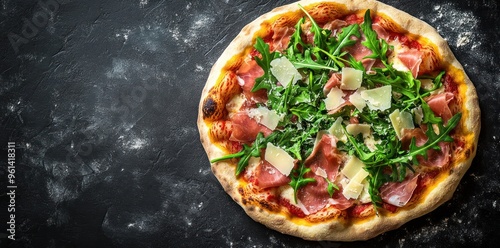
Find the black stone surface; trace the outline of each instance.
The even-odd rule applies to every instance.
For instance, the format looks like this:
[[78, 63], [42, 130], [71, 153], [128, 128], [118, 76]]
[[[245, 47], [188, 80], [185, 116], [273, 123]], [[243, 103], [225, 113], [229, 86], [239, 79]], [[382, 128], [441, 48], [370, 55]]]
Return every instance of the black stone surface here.
[[[291, 1], [247, 1], [237, 0], [185, 1], [145, 0], [115, 1], [40, 0], [36, 1], [0, 0], [0, 7], [0, 224], [0, 247], [334, 247], [495, 247], [500, 241], [500, 82], [499, 3], [494, 0], [473, 1], [459, 0], [383, 1], [431, 24], [442, 34], [476, 86], [479, 95], [483, 124], [476, 158], [461, 182], [453, 198], [435, 211], [369, 241], [348, 243], [312, 242], [281, 234], [251, 220], [226, 194], [210, 171], [210, 165], [200, 143], [196, 125], [197, 107], [200, 95], [211, 66], [243, 26], [262, 14]], [[7, 142], [16, 142], [15, 193], [15, 242], [8, 240], [9, 205], [7, 159]]]

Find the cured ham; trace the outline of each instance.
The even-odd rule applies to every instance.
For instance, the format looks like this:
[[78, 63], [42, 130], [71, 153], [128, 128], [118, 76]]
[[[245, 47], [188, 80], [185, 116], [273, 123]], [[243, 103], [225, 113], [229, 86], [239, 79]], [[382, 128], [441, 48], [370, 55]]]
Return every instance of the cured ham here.
[[400, 52], [397, 54], [397, 58], [411, 71], [414, 78], [418, 76], [420, 65], [422, 62], [422, 57], [423, 53], [417, 49], [405, 49], [404, 51]]
[[288, 27], [284, 26], [286, 27], [275, 27], [273, 30], [274, 34], [273, 32], [271, 47], [271, 51], [280, 51], [280, 52], [286, 49], [289, 43], [291, 35], [295, 32], [295, 28], [293, 27]]
[[330, 77], [329, 79], [323, 88], [323, 92], [326, 96], [328, 94], [330, 90], [334, 87], [336, 87], [340, 86], [341, 82], [341, 74], [339, 73], [333, 73]]
[[373, 25], [372, 23], [372, 29], [377, 33], [378, 39], [383, 39], [388, 40], [390, 36], [388, 32], [379, 24], [378, 23], [374, 23]]
[[340, 33], [340, 29], [344, 27], [348, 26], [347, 22], [344, 21], [339, 19], [335, 19], [337, 20], [330, 21], [326, 23], [323, 27], [323, 29], [327, 29], [332, 31], [332, 36], [336, 36], [339, 31]]
[[320, 168], [325, 171], [327, 176], [330, 181], [334, 181], [337, 176], [339, 170], [339, 166], [342, 160], [340, 155], [336, 148], [337, 139], [332, 135], [324, 134], [314, 148], [313, 152], [311, 154], [306, 160], [305, 162], [308, 167], [311, 168], [312, 173], [316, 173], [316, 171]]
[[361, 43], [364, 38], [364, 36], [363, 35], [362, 39], [357, 39], [356, 43], [352, 46], [345, 48], [346, 51], [353, 56], [355, 60], [360, 61], [361, 61], [366, 71], [370, 71], [373, 65], [375, 64], [376, 60], [374, 59], [364, 57], [371, 55], [372, 51]]
[[426, 100], [429, 106], [434, 113], [436, 115], [442, 118], [445, 125], [452, 116], [452, 113], [449, 104], [454, 98], [453, 94], [449, 92], [445, 92], [431, 97], [430, 98]]
[[299, 189], [297, 194], [298, 198], [304, 205], [307, 210], [312, 214], [324, 208], [328, 204], [334, 205], [341, 210], [344, 210], [352, 205], [352, 201], [347, 200], [338, 190], [331, 198], [328, 192], [328, 182], [321, 174], [325, 173], [329, 181], [333, 181], [336, 179], [341, 161], [340, 155], [336, 148], [336, 139], [333, 135], [324, 134], [315, 147], [311, 155], [306, 159], [305, 164], [312, 170], [305, 175], [307, 178], [314, 178], [316, 182], [310, 183]]
[[416, 176], [406, 178], [403, 182], [390, 182], [383, 185], [380, 189], [380, 194], [383, 201], [390, 204], [398, 207], [402, 207], [406, 205], [411, 198], [417, 186], [418, 179], [419, 175], [414, 175]]
[[[417, 156], [417, 160], [421, 166], [432, 166], [440, 168], [448, 164], [450, 157], [450, 143], [444, 142], [439, 142], [438, 144], [441, 150], [429, 149], [427, 152], [427, 159], [420, 155]], [[424, 132], [421, 128], [409, 129], [411, 130], [405, 129], [404, 131], [404, 135], [402, 139], [402, 145], [404, 149], [408, 149], [412, 138], [414, 137], [416, 140], [416, 146], [422, 146], [427, 142], [428, 138]]]
[[266, 136], [270, 135], [273, 132], [270, 129], [260, 124], [254, 119], [249, 117], [245, 110], [237, 113], [231, 117], [232, 127], [232, 132], [229, 140], [242, 142], [247, 143], [253, 142], [260, 131]]
[[256, 170], [256, 174], [257, 184], [260, 188], [265, 188], [276, 187], [288, 184], [290, 182], [290, 178], [284, 175], [271, 164], [265, 160], [263, 159], [262, 159]]
[[255, 60], [251, 60], [243, 62], [237, 73], [238, 78], [238, 82], [242, 89], [245, 96], [255, 102], [265, 102], [267, 99], [267, 94], [265, 90], [261, 90], [254, 92], [251, 91], [255, 84], [255, 79], [256, 79], [264, 75], [263, 69], [257, 64]]

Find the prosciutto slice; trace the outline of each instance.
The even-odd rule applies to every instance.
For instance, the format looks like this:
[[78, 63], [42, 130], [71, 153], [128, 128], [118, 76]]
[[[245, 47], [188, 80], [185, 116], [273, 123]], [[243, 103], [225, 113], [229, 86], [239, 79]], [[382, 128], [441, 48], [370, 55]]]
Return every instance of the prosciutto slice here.
[[383, 185], [380, 189], [380, 194], [383, 201], [390, 204], [398, 207], [402, 207], [406, 205], [411, 198], [415, 189], [416, 189], [419, 176], [420, 175], [416, 175], [411, 177], [406, 178], [403, 182], [390, 182]]
[[260, 163], [256, 169], [256, 173], [257, 185], [261, 188], [265, 188], [276, 187], [288, 184], [290, 182], [290, 178], [284, 175], [271, 164], [265, 160], [262, 159]]
[[[418, 155], [417, 158], [418, 161], [421, 166], [434, 166], [440, 168], [448, 164], [450, 157], [450, 143], [444, 142], [440, 142], [438, 143], [440, 150], [429, 149], [427, 152], [427, 160], [425, 157]], [[417, 146], [423, 146], [428, 139], [424, 132], [421, 128], [416, 128], [414, 129], [405, 129], [404, 134], [402, 140], [402, 145], [404, 149], [408, 149], [412, 138], [415, 137]]]
[[332, 88], [340, 86], [341, 82], [341, 77], [342, 77], [340, 73], [333, 73], [330, 77], [329, 79], [323, 88], [323, 92], [325, 96], [327, 95]]
[[445, 125], [452, 116], [452, 113], [449, 104], [454, 98], [454, 97], [453, 93], [447, 92], [443, 92], [445, 93], [438, 94], [433, 96], [426, 100], [429, 106], [434, 113], [436, 115], [442, 118]]
[[351, 206], [352, 202], [348, 200], [338, 191], [331, 198], [327, 190], [328, 184], [326, 179], [320, 175], [324, 173], [330, 181], [334, 181], [338, 175], [338, 172], [341, 161], [340, 155], [336, 148], [336, 137], [325, 133], [315, 147], [311, 155], [307, 158], [305, 162], [308, 167], [312, 169], [304, 176], [308, 178], [313, 178], [317, 181], [308, 184], [301, 188], [297, 193], [298, 199], [302, 202], [304, 206], [311, 214], [315, 213], [324, 208], [327, 204], [331, 204], [342, 210]]
[[249, 143], [254, 141], [259, 132], [262, 132], [266, 136], [270, 135], [273, 132], [270, 129], [260, 124], [254, 119], [249, 117], [245, 111], [241, 111], [231, 116], [232, 126], [232, 132], [229, 140], [233, 141], [237, 141], [245, 143]]
[[417, 49], [407, 49], [397, 54], [397, 58], [411, 71], [414, 78], [418, 76], [420, 65], [422, 62], [422, 57], [423, 53]]
[[255, 84], [255, 80], [265, 74], [261, 67], [257, 64], [255, 60], [252, 60], [243, 62], [237, 73], [238, 78], [238, 82], [242, 89], [247, 99], [251, 99], [255, 102], [265, 102], [267, 99], [267, 94], [265, 90], [261, 90], [254, 92], [251, 91]]
[[289, 43], [291, 36], [295, 31], [295, 27], [289, 27], [285, 26], [283, 27], [277, 27], [273, 28], [274, 34], [273, 32], [271, 47], [271, 51], [280, 51], [280, 52], [286, 49]]

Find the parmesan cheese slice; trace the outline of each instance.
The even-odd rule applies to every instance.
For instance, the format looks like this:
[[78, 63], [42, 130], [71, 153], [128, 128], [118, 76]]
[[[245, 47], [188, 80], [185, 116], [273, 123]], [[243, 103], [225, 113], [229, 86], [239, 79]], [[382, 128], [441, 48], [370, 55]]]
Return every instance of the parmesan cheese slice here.
[[364, 164], [363, 162], [356, 157], [351, 155], [341, 171], [341, 173], [350, 179], [354, 178], [355, 175], [361, 170], [363, 170]]
[[366, 184], [364, 179], [370, 174], [363, 169], [364, 163], [355, 156], [351, 156], [344, 166], [344, 167], [340, 172], [347, 177], [349, 181], [343, 188], [343, 195], [348, 199], [357, 199], [363, 191]]
[[411, 113], [404, 111], [399, 112], [399, 109], [394, 110], [389, 116], [390, 120], [398, 138], [401, 140], [402, 136], [402, 130], [405, 129], [411, 129], [415, 128], [413, 122], [412, 116]]
[[343, 189], [343, 195], [348, 199], [356, 199], [359, 197], [363, 190], [364, 187], [363, 180], [370, 174], [363, 169], [360, 169], [356, 174]]
[[363, 184], [352, 181], [348, 183], [344, 189], [343, 187], [343, 195], [348, 199], [357, 199], [362, 191], [364, 186]]
[[361, 97], [361, 93], [359, 93], [363, 90], [359, 89], [357, 91], [350, 95], [349, 100], [349, 102], [353, 104], [356, 108], [357, 109], [358, 109], [361, 113], [366, 106], [366, 103], [364, 99]]
[[326, 99], [324, 99], [326, 109], [328, 110], [332, 110], [337, 108], [342, 105], [346, 101], [342, 97], [346, 95], [345, 94], [341, 89], [337, 88], [332, 88], [328, 94]]
[[371, 125], [367, 124], [350, 124], [346, 126], [346, 129], [347, 133], [352, 134], [350, 135], [356, 136], [361, 133], [363, 136], [364, 137], [368, 136], [370, 135], [370, 131]]
[[270, 67], [271, 72], [276, 78], [285, 88], [291, 83], [292, 85], [302, 78], [301, 74], [298, 71], [293, 65], [287, 58], [283, 56], [284, 57], [277, 58], [273, 60], [270, 62], [271, 68]]
[[340, 89], [347, 90], [354, 90], [358, 89], [361, 85], [363, 77], [363, 71], [357, 70], [353, 68], [345, 67], [343, 68], [342, 69], [342, 77], [341, 82]]
[[287, 176], [289, 175], [294, 166], [294, 159], [287, 152], [271, 143], [267, 143], [267, 145], [265, 153], [265, 160], [269, 162], [271, 164], [279, 171], [284, 175]]
[[257, 107], [259, 108], [255, 108], [248, 110], [248, 115], [249, 117], [254, 119], [259, 123], [263, 125], [272, 130], [274, 130], [277, 126], [281, 118], [280, 117], [274, 110], [269, 110], [268, 108], [261, 106]]
[[382, 87], [366, 90], [361, 91], [361, 97], [366, 101], [368, 106], [370, 110], [380, 110], [382, 111], [390, 108], [391, 106], [392, 94], [392, 87], [389, 85], [382, 86]]
[[329, 133], [333, 135], [339, 140], [343, 141], [344, 143], [347, 142], [347, 138], [342, 127], [342, 121], [343, 121], [342, 117], [338, 117], [336, 120], [328, 130]]
[[418, 107], [413, 109], [413, 113], [415, 118], [415, 123], [419, 125], [422, 123], [424, 115], [423, 112], [422, 108], [420, 106]]

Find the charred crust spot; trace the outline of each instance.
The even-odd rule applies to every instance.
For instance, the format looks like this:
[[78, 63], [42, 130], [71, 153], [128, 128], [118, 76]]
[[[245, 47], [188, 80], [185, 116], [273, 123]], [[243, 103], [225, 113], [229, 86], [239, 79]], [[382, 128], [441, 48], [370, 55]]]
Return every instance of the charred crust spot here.
[[204, 118], [206, 119], [209, 118], [216, 113], [217, 109], [217, 102], [210, 96], [206, 98], [203, 104], [203, 110], [202, 108]]
[[247, 210], [252, 212], [255, 211], [255, 207], [253, 206], [249, 206], [247, 209]]
[[273, 209], [272, 205], [268, 202], [264, 200], [260, 200], [262, 201], [259, 201], [260, 205], [264, 208], [268, 210], [272, 210]]
[[466, 159], [470, 158], [470, 157], [472, 153], [471, 154], [471, 149], [467, 149], [465, 152], [465, 155]]
[[244, 194], [244, 189], [242, 187], [238, 187], [238, 193], [243, 196]]

